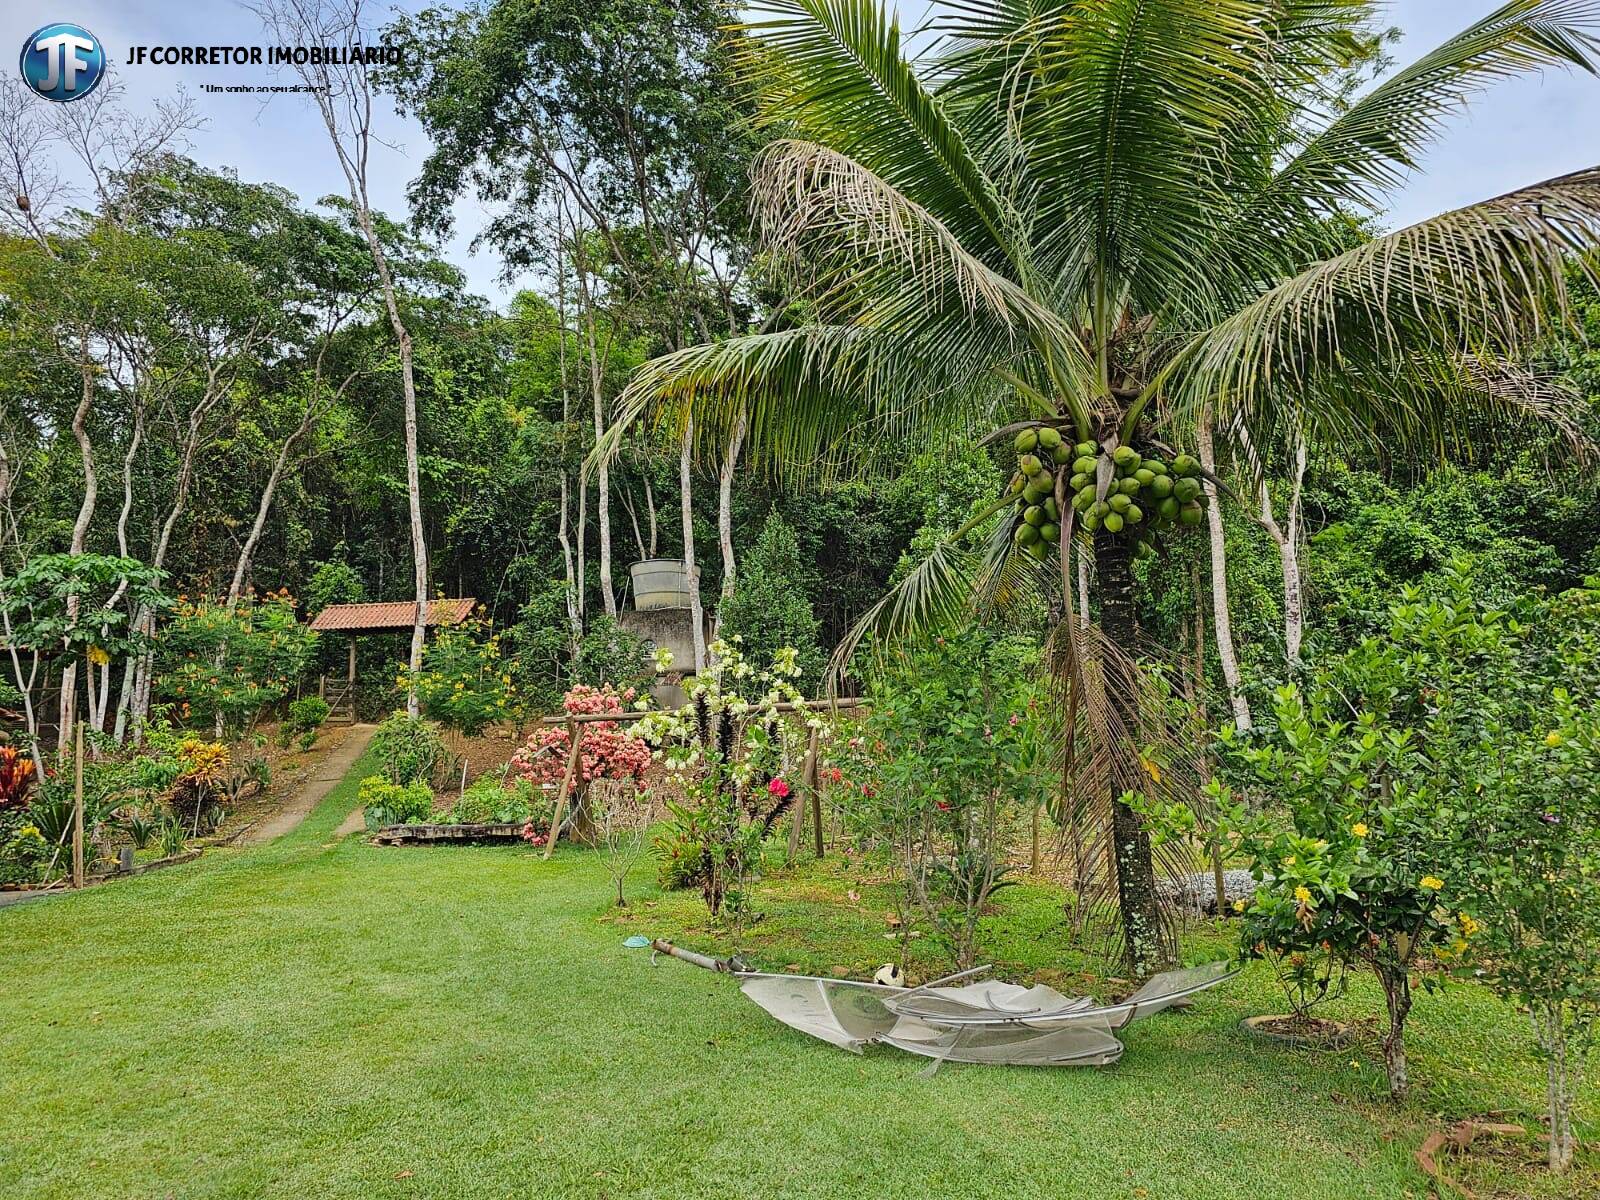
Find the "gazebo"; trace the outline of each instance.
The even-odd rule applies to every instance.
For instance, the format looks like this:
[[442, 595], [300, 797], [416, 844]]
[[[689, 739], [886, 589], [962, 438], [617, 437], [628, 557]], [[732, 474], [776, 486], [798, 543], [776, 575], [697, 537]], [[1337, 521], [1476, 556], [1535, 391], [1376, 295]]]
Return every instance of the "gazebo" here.
[[[319, 683], [319, 693], [335, 711], [345, 710], [354, 720], [357, 661], [357, 640], [361, 635], [410, 631], [414, 626], [416, 601], [402, 601], [328, 605], [312, 620], [310, 628], [319, 633], [342, 633], [348, 637], [348, 672], [342, 687], [336, 680], [331, 686], [328, 677], [324, 676]], [[469, 598], [431, 600], [425, 618], [425, 627], [455, 625], [464, 620], [476, 606], [476, 598]]]

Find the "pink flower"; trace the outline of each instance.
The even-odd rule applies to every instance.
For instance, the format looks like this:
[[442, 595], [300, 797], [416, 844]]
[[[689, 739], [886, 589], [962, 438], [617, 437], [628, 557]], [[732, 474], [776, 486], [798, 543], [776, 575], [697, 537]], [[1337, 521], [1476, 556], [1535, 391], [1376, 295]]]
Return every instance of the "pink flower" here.
[[787, 798], [790, 794], [790, 787], [782, 778], [774, 778], [769, 782], [768, 787], [769, 794], [777, 799], [782, 799]]
[[1009, 724], [1014, 727], [1020, 724], [1021, 718], [1019, 714], [1013, 713], [1009, 718]]

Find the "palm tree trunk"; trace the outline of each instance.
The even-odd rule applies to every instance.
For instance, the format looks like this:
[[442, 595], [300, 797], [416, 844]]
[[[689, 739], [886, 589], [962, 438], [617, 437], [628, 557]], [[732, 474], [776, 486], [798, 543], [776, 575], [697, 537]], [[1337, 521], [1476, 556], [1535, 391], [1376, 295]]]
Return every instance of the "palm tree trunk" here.
[[[1236, 727], [1243, 732], [1252, 729], [1252, 717], [1248, 702], [1243, 692], [1232, 632], [1228, 599], [1226, 549], [1219, 499], [1215, 485], [1208, 480], [1203, 484], [1211, 502], [1206, 509], [1211, 553], [1211, 578], [1216, 647], [1222, 668]], [[1210, 413], [1203, 414], [1197, 428], [1197, 447], [1201, 464], [1212, 476], [1217, 472]]]
[[1163, 965], [1164, 951], [1150, 839], [1138, 815], [1119, 797], [1140, 786], [1137, 741], [1139, 723], [1137, 683], [1131, 660], [1136, 637], [1131, 544], [1127, 539], [1103, 534], [1095, 539], [1096, 575], [1101, 605], [1101, 631], [1107, 643], [1123, 654], [1104, 656], [1105, 694], [1112, 721], [1111, 744], [1106, 748], [1112, 757], [1111, 837], [1127, 968], [1136, 978], [1145, 978]]

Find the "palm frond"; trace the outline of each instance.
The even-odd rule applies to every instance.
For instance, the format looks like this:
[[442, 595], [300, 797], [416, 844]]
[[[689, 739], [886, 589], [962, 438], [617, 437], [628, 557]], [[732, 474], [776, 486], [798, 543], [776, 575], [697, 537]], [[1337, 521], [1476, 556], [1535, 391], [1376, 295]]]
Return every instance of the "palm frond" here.
[[796, 130], [801, 138], [827, 146], [865, 167], [926, 209], [976, 255], [992, 265], [1007, 261], [1019, 266], [1015, 248], [1016, 221], [941, 102], [927, 90], [902, 52], [899, 26], [875, 0], [762, 0], [745, 26], [759, 52], [748, 60], [762, 82], [767, 119]]
[[[1531, 346], [1566, 305], [1567, 270], [1600, 231], [1600, 167], [1562, 177], [1408, 227], [1329, 259], [1279, 284], [1225, 320], [1192, 338], [1157, 380], [1178, 398], [1177, 410], [1191, 417], [1210, 403], [1224, 416], [1237, 412], [1252, 426], [1270, 419], [1274, 395], [1304, 394], [1309, 416], [1319, 402], [1326, 418], [1428, 434], [1430, 404], [1436, 417], [1441, 383], [1492, 402], [1498, 394], [1470, 384], [1474, 371], [1484, 380], [1501, 377], [1504, 362]], [[1341, 377], [1370, 386], [1370, 390], [1338, 385]]]
[[1291, 198], [1330, 213], [1344, 204], [1371, 209], [1384, 193], [1399, 185], [1417, 164], [1417, 156], [1470, 97], [1498, 80], [1546, 67], [1568, 65], [1593, 72], [1600, 47], [1600, 4], [1593, 0], [1512, 0], [1412, 64], [1388, 77], [1307, 140], [1278, 173], [1256, 207], [1260, 219], [1268, 209]]

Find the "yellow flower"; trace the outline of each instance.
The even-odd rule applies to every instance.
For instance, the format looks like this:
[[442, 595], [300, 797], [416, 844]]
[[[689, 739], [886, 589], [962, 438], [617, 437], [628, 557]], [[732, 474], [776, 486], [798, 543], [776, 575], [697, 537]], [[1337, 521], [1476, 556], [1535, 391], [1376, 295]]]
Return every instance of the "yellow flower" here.
[[1302, 904], [1309, 904], [1312, 898], [1312, 894], [1307, 887], [1301, 885], [1296, 887], [1294, 895], [1297, 900]]
[[1245, 901], [1242, 899], [1236, 899], [1233, 903], [1232, 907], [1235, 912], [1240, 913], [1244, 912], [1246, 905]]
[[1479, 930], [1480, 925], [1473, 917], [1465, 913], [1459, 913], [1458, 918], [1463, 937], [1470, 938]]
[[1557, 747], [1561, 745], [1564, 739], [1558, 731], [1551, 730], [1545, 737], [1545, 744], [1550, 747]]
[[88, 651], [87, 656], [91, 663], [97, 666], [104, 666], [108, 664], [110, 660], [110, 655], [104, 648], [97, 646], [92, 646]]
[[1291, 855], [1284, 858], [1283, 865], [1288, 866], [1294, 865], [1296, 861], [1296, 856]]
[[1358, 838], [1363, 838], [1368, 835], [1369, 829], [1367, 825], [1363, 822], [1357, 822], [1352, 827], [1351, 833]]
[[1425, 889], [1435, 891], [1442, 889], [1444, 882], [1443, 880], [1431, 875], [1426, 875], [1420, 882], [1420, 886]]

